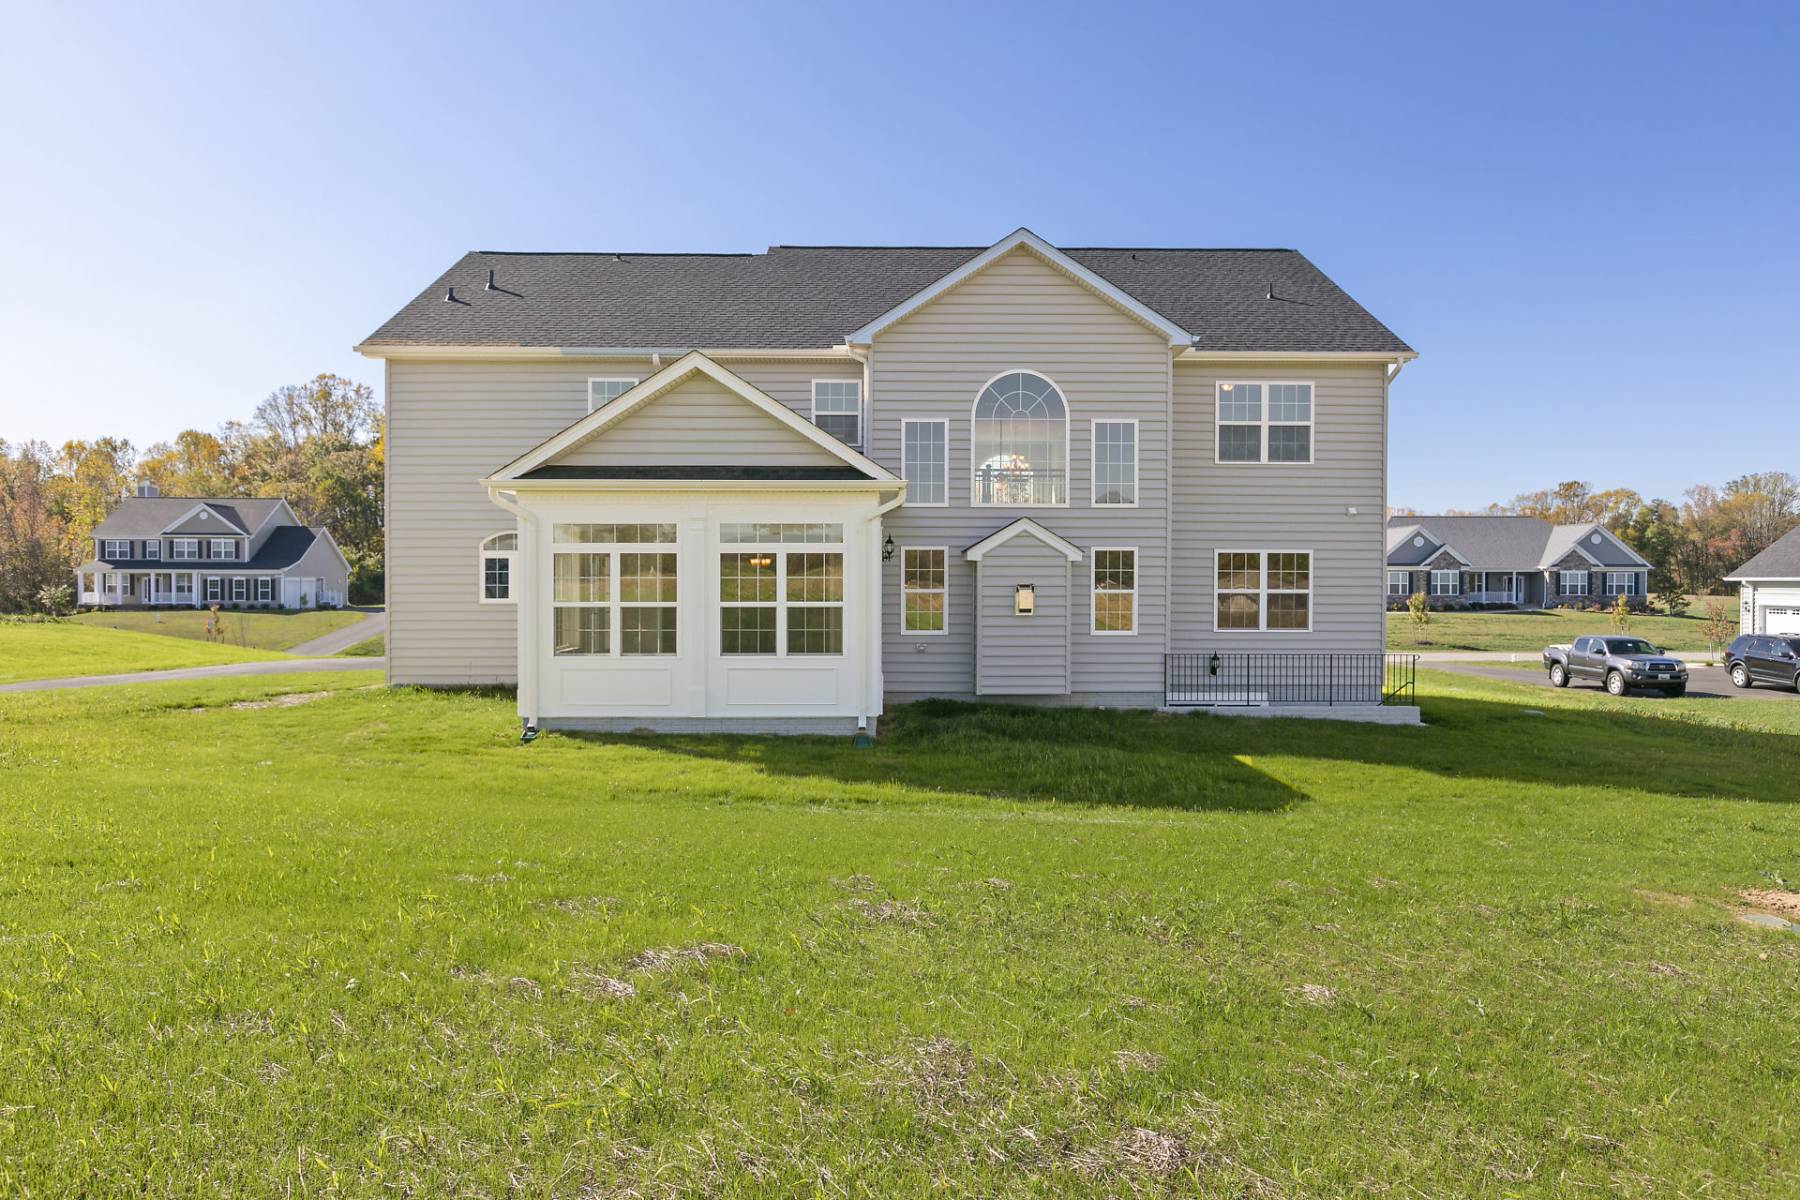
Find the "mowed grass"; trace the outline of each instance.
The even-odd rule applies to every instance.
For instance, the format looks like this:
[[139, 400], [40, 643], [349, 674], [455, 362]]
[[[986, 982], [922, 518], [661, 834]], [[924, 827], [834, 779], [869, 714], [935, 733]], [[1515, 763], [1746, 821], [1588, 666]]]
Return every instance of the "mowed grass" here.
[[841, 739], [545, 737], [522, 747], [508, 696], [383, 690], [362, 672], [0, 697], [0, 1195], [912, 1196], [1779, 1195], [1799, 1191], [1800, 938], [1737, 921], [1738, 891], [1800, 879], [1795, 740], [1769, 702], [1734, 703], [1728, 725], [1676, 721], [1482, 681], [1425, 676], [1427, 729], [932, 704], [890, 713], [872, 751]]
[[0, 622], [0, 683], [212, 665], [283, 658], [282, 654], [236, 646], [183, 640], [93, 626], [71, 621], [36, 623]]
[[[1575, 612], [1567, 610], [1519, 611], [1498, 610], [1479, 612], [1432, 612], [1429, 624], [1421, 631], [1414, 628], [1406, 612], [1387, 613], [1388, 647], [1392, 650], [1540, 651], [1549, 644], [1566, 643], [1583, 634], [1616, 634], [1610, 613]], [[1629, 634], [1645, 638], [1662, 649], [1674, 651], [1708, 651], [1702, 617], [1635, 614], [1631, 620]]]
[[356, 643], [338, 653], [337, 657], [384, 657], [386, 647], [385, 634], [378, 634], [372, 637]]
[[[284, 651], [364, 619], [364, 613], [348, 610], [316, 610], [299, 612], [243, 612], [221, 611], [218, 615], [224, 643], [247, 648]], [[128, 611], [94, 611], [78, 615], [71, 620], [87, 625], [205, 641], [208, 612], [192, 610], [136, 610]]]

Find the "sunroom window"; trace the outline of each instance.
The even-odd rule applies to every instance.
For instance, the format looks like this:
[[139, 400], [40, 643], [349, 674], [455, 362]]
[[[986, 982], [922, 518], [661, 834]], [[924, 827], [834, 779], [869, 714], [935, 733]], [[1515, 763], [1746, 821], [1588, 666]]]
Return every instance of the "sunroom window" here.
[[[842, 526], [838, 524], [723, 524], [720, 541], [737, 547], [719, 556], [720, 652], [725, 655], [838, 655], [843, 653], [844, 619], [844, 555], [830, 543], [842, 543]], [[785, 547], [817, 540], [823, 546], [794, 551]]]
[[674, 524], [557, 524], [553, 526], [552, 584], [553, 650], [558, 656], [652, 656], [677, 654], [677, 553], [643, 548], [674, 543]]
[[973, 503], [983, 505], [1066, 505], [1068, 411], [1063, 396], [1049, 380], [1030, 372], [1013, 372], [996, 378], [983, 389], [973, 406]]

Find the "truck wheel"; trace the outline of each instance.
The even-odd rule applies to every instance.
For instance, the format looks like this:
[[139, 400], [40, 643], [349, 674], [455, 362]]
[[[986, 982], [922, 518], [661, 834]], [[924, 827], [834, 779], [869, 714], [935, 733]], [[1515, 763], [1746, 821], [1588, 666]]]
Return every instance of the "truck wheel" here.
[[1561, 663], [1552, 663], [1549, 672], [1549, 680], [1552, 685], [1559, 688], [1566, 688], [1570, 682], [1565, 666]]
[[1745, 665], [1740, 662], [1732, 665], [1730, 669], [1730, 677], [1733, 685], [1741, 689], [1750, 687], [1751, 681]]
[[1608, 672], [1605, 681], [1606, 692], [1614, 696], [1623, 696], [1626, 692], [1626, 683], [1624, 675], [1616, 670]]

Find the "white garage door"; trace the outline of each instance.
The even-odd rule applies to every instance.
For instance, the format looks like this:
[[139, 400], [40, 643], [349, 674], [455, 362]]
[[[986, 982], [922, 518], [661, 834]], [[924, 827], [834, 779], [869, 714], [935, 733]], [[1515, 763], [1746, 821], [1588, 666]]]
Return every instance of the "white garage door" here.
[[1769, 634], [1787, 634], [1800, 635], [1800, 608], [1764, 608], [1763, 614], [1762, 630]]

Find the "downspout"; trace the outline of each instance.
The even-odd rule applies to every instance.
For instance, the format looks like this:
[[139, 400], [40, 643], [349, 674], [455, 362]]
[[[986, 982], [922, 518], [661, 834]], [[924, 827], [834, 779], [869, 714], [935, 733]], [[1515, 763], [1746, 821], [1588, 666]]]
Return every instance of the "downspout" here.
[[882, 619], [884, 576], [883, 549], [880, 539], [882, 517], [904, 503], [907, 487], [902, 481], [894, 498], [877, 506], [866, 518], [867, 535], [865, 539], [870, 548], [870, 585], [866, 611], [869, 633], [869, 648], [865, 653], [865, 688], [864, 711], [858, 720], [857, 745], [870, 745], [867, 732], [870, 716], [879, 714], [884, 687], [884, 678], [880, 665], [884, 659], [885, 632]]
[[519, 521], [521, 540], [519, 559], [526, 567], [521, 581], [524, 593], [518, 600], [516, 610], [518, 681], [518, 704], [522, 721], [521, 741], [527, 743], [536, 739], [539, 730], [538, 657], [533, 636], [538, 611], [537, 596], [542, 572], [537, 569], [536, 545], [538, 532], [536, 515], [490, 484], [488, 492], [491, 501], [514, 516]]

